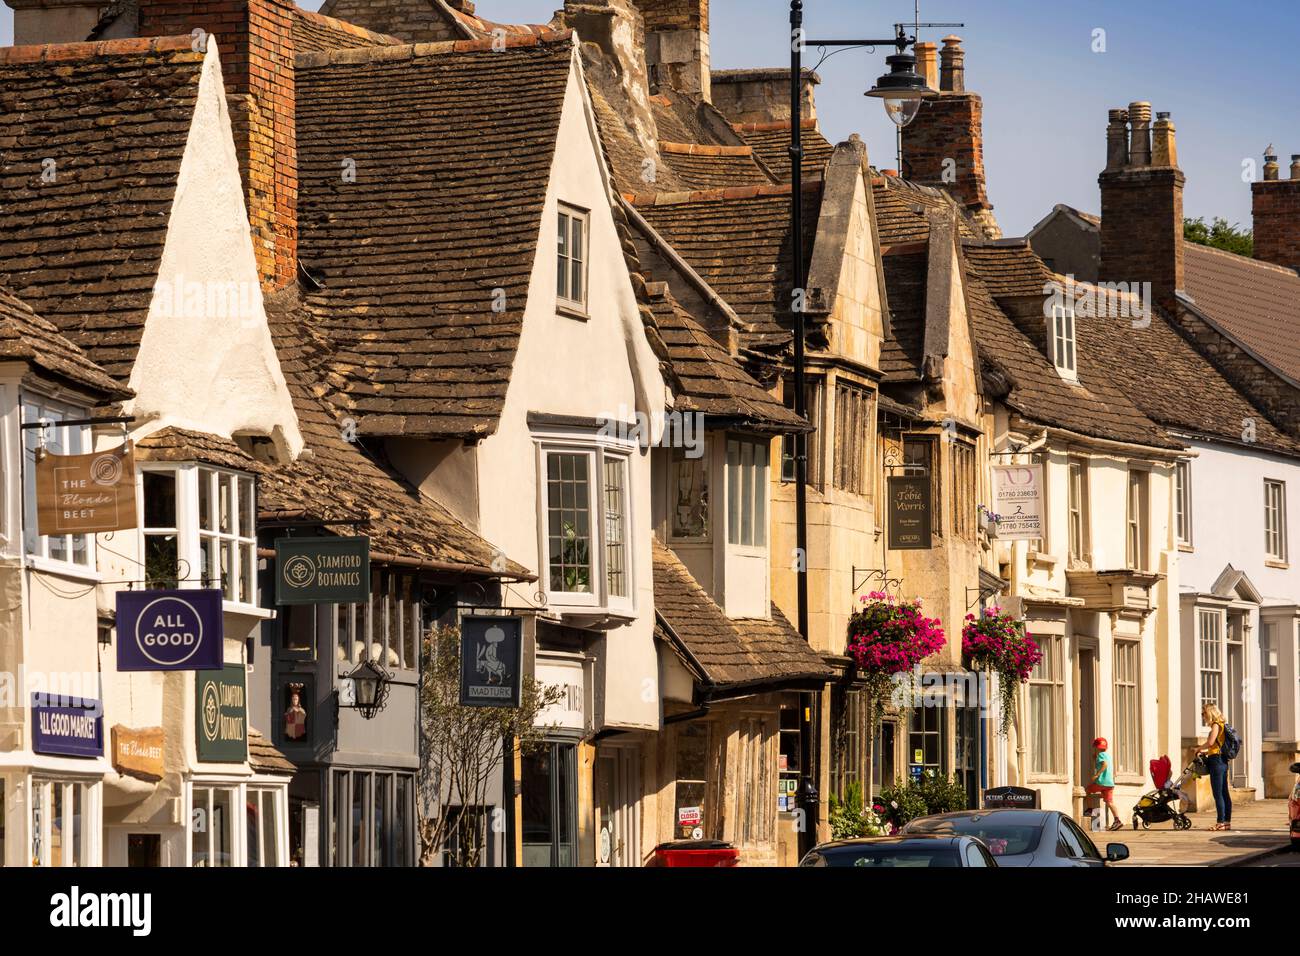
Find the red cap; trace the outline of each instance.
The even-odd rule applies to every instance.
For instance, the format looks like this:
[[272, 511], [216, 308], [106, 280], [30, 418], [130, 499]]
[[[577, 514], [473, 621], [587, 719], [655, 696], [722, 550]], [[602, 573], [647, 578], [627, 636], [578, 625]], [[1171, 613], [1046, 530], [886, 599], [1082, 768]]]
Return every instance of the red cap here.
[[1103, 737], [1099, 737], [1093, 740], [1093, 748], [1104, 751], [1108, 749], [1108, 741]]

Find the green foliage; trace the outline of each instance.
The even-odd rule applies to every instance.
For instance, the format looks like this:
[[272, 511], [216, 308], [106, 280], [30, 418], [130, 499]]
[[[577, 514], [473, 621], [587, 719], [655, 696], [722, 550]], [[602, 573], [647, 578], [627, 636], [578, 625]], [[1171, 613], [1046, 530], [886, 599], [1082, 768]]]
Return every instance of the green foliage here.
[[932, 770], [927, 770], [918, 781], [900, 779], [883, 789], [875, 801], [875, 805], [884, 820], [895, 827], [900, 827], [910, 821], [919, 817], [968, 809], [968, 797], [964, 787], [956, 777], [944, 777]]
[[1248, 257], [1253, 257], [1253, 233], [1249, 230], [1244, 230], [1220, 217], [1216, 217], [1208, 225], [1203, 217], [1184, 219], [1184, 238], [1188, 241]]
[[833, 839], [845, 839], [857, 837], [885, 835], [886, 829], [878, 815], [871, 809], [864, 808], [862, 787], [859, 783], [853, 782], [847, 785], [842, 799], [832, 795], [830, 799], [829, 820]]

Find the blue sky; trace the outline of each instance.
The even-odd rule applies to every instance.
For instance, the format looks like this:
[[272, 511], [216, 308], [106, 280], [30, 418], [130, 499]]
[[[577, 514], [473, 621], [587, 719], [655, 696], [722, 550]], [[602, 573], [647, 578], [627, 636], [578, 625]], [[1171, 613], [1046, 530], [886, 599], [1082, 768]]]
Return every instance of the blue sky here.
[[[1242, 179], [1242, 160], [1253, 157], [1260, 166], [1265, 145], [1275, 143], [1285, 168], [1291, 153], [1300, 153], [1300, 72], [1288, 54], [1300, 36], [1300, 5], [1290, 0], [1239, 0], [1233, 5], [1197, 0], [923, 0], [921, 19], [964, 22], [967, 87], [984, 96], [985, 157], [990, 198], [1006, 235], [1022, 234], [1058, 201], [1098, 212], [1097, 176], [1104, 162], [1106, 109], [1148, 99], [1157, 111], [1170, 111], [1178, 132], [1180, 164], [1187, 174], [1186, 209], [1189, 216], [1219, 216], [1249, 226], [1251, 193]], [[817, 102], [824, 131], [834, 141], [859, 131], [878, 167], [895, 166], [893, 132], [879, 105], [861, 95], [884, 68], [884, 51], [844, 51], [822, 66]], [[787, 64], [787, 0], [713, 0], [712, 51], [715, 68]], [[888, 35], [892, 21], [912, 18], [910, 0], [804, 0], [809, 37], [837, 38]], [[547, 22], [560, 0], [478, 0], [479, 14], [504, 22]], [[12, 10], [0, 6], [0, 45], [12, 42]], [[1094, 30], [1105, 30], [1105, 53], [1093, 52]], [[936, 41], [949, 30], [933, 30], [921, 36]]]

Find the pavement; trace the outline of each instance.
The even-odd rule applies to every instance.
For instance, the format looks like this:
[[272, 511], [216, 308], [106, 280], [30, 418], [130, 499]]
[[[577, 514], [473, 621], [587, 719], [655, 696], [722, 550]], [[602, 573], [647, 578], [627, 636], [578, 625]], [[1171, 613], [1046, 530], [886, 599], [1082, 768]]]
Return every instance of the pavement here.
[[1089, 833], [1102, 852], [1107, 842], [1125, 843], [1130, 851], [1130, 859], [1120, 866], [1241, 866], [1270, 865], [1276, 854], [1287, 852], [1290, 844], [1287, 801], [1279, 799], [1234, 803], [1232, 831], [1211, 831], [1216, 818], [1213, 811], [1189, 814], [1193, 824], [1192, 830], [1175, 831], [1171, 822], [1154, 825], [1149, 829], [1131, 829], [1131, 818], [1125, 818], [1126, 828], [1122, 831]]

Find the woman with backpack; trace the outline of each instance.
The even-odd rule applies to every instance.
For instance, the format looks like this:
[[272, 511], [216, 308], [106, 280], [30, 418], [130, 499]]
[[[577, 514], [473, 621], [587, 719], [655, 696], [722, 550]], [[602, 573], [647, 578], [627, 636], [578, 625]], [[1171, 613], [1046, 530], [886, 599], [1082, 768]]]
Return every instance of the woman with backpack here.
[[1211, 829], [1217, 831], [1231, 830], [1232, 803], [1229, 789], [1228, 772], [1229, 758], [1223, 752], [1227, 731], [1226, 719], [1218, 706], [1212, 703], [1202, 705], [1202, 722], [1210, 728], [1206, 742], [1197, 749], [1197, 753], [1205, 755], [1216, 811], [1217, 822]]

